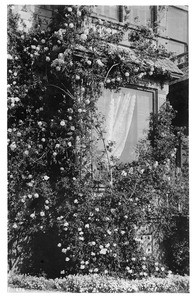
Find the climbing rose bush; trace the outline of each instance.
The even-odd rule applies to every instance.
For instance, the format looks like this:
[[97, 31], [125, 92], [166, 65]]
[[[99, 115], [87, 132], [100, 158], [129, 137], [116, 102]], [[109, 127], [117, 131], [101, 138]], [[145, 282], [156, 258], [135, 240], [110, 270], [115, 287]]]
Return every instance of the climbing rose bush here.
[[[174, 272], [185, 274], [189, 273], [189, 190], [188, 138], [183, 133], [183, 128], [173, 128], [172, 121], [175, 116], [175, 112], [167, 100], [156, 116], [150, 118], [150, 128], [148, 132], [148, 138], [139, 143], [137, 152], [138, 156], [138, 160], [128, 164], [118, 164], [114, 166], [113, 175], [114, 190], [121, 191], [124, 195], [125, 199], [129, 200], [132, 205], [135, 205], [134, 213], [138, 214], [137, 223], [138, 229], [143, 227], [145, 223], [149, 229], [141, 229], [139, 239], [142, 244], [142, 235], [147, 233], [151, 234], [159, 249], [159, 259], [167, 265]], [[181, 149], [181, 168], [177, 167], [177, 158], [179, 154], [179, 142]]]
[[[139, 213], [130, 202], [128, 198], [124, 199], [120, 190], [115, 194], [107, 189], [103, 197], [98, 198], [95, 192], [92, 165], [94, 138], [91, 133], [96, 130], [100, 133], [101, 123], [97, 113], [96, 102], [104, 88], [117, 89], [147, 77], [150, 82], [158, 73], [161, 84], [171, 76], [167, 71], [155, 65], [155, 61], [158, 54], [164, 57], [168, 54], [161, 48], [152, 46], [153, 31], [146, 29], [141, 31], [140, 37], [146, 50], [145, 60], [142, 51], [138, 52], [138, 59], [130, 58], [130, 53], [117, 46], [127, 30], [129, 33], [130, 45], [135, 45], [134, 35], [126, 23], [123, 27], [91, 17], [91, 8], [86, 6], [60, 6], [45, 30], [39, 23], [29, 31], [18, 30], [19, 17], [14, 13], [9, 5], [8, 10], [8, 165], [8, 252], [9, 270], [17, 270], [32, 274], [46, 274], [51, 277], [72, 273], [124, 272], [128, 266], [132, 270], [132, 258], [137, 259], [140, 255], [134, 236]], [[137, 271], [133, 269], [133, 276], [137, 276]], [[107, 182], [111, 181], [106, 176]]]

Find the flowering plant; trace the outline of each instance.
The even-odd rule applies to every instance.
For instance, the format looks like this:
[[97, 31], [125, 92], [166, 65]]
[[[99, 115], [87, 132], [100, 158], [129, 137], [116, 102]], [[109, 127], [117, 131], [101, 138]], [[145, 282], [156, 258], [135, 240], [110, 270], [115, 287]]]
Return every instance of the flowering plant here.
[[[160, 246], [157, 254], [159, 259], [166, 263], [171, 270], [181, 274], [188, 273], [189, 265], [189, 242], [188, 225], [189, 203], [188, 166], [188, 142], [187, 138], [183, 133], [183, 129], [175, 128], [171, 125], [174, 118], [175, 112], [167, 100], [156, 116], [152, 116], [150, 120], [150, 128], [148, 134], [148, 138], [142, 141], [138, 145], [138, 160], [128, 164], [118, 164], [114, 167], [113, 176], [114, 192], [119, 190], [123, 192], [125, 198], [130, 200], [131, 205], [135, 205], [134, 211], [137, 216], [137, 225], [139, 230], [145, 223], [148, 228], [147, 233], [151, 235], [156, 244]], [[181, 168], [177, 159], [180, 150], [182, 154], [181, 160]], [[140, 240], [142, 243], [142, 229], [140, 235]]]
[[92, 275], [70, 275], [65, 278], [51, 279], [47, 279], [43, 277], [37, 277], [21, 275], [15, 275], [9, 278], [9, 287], [15, 288], [19, 291], [34, 290], [51, 291], [83, 293], [95, 293], [99, 292], [104, 293], [118, 293], [125, 292], [129, 293], [140, 292], [156, 292], [185, 293], [189, 292], [189, 276], [170, 275], [165, 278], [153, 278], [155, 277], [144, 278], [141, 280], [131, 280], [120, 278], [113, 277], [105, 275], [100, 275], [94, 274]]
[[[128, 63], [131, 54], [118, 46], [125, 32], [129, 30], [128, 25], [120, 26], [91, 17], [91, 8], [86, 6], [59, 6], [48, 27], [44, 30], [39, 23], [29, 31], [22, 31], [17, 28], [18, 17], [13, 14], [12, 8], [8, 5], [8, 182], [8, 203], [9, 269], [13, 270], [17, 265], [22, 272], [37, 274], [44, 272], [52, 276], [77, 272], [82, 273], [103, 271], [107, 266], [113, 271], [117, 272], [124, 269], [137, 248], [137, 243], [134, 239], [134, 223], [137, 217], [129, 200], [124, 198], [120, 191], [115, 194], [107, 189], [102, 200], [96, 197], [92, 177], [92, 146], [94, 142], [92, 131], [100, 129], [100, 123], [97, 113], [96, 102], [101, 94], [103, 87], [117, 90], [122, 86], [133, 83], [142, 78], [151, 78], [154, 72], [159, 72], [161, 81], [168, 79], [169, 74], [148, 62], [149, 57], [154, 58], [154, 53], [159, 53], [159, 49], [152, 48], [150, 42], [145, 45], [146, 60], [144, 60], [142, 52], [138, 53], [138, 62], [133, 59]], [[149, 30], [146, 29], [146, 38], [149, 38]], [[110, 26], [115, 26], [112, 34]], [[54, 253], [56, 258], [50, 261]], [[142, 41], [145, 35], [141, 33]], [[130, 39], [130, 44], [135, 42]], [[129, 217], [124, 219], [124, 214]]]

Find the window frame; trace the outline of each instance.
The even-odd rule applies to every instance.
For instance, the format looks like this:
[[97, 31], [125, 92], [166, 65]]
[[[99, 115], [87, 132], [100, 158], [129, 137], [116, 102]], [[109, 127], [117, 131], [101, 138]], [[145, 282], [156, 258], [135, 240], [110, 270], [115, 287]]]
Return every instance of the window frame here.
[[[127, 88], [134, 89], [138, 90], [151, 93], [152, 95], [152, 113], [154, 118], [152, 119], [154, 120], [153, 127], [152, 146], [154, 147], [154, 140], [155, 124], [157, 120], [159, 106], [158, 99], [158, 88], [153, 87], [149, 87], [142, 85], [142, 83], [139, 85], [133, 84], [129, 84], [124, 87]], [[144, 82], [143, 84], [145, 84]]]
[[158, 88], [142, 86], [143, 85], [129, 84], [124, 87], [126, 88], [134, 89], [146, 92], [152, 93], [152, 111], [153, 109], [152, 113], [156, 115], [157, 115], [158, 111]]
[[[158, 111], [158, 88], [152, 87], [148, 87], [141, 84], [135, 85], [137, 84], [128, 84], [125, 86], [119, 87], [121, 88], [125, 88], [135, 90], [147, 92], [152, 94], [152, 113], [155, 118], [155, 122], [156, 122]], [[153, 140], [152, 143], [154, 144]], [[150, 118], [150, 115], [149, 116]]]
[[[138, 90], [151, 93], [152, 95], [152, 112], [155, 117], [155, 121], [158, 113], [158, 88], [144, 86], [144, 83], [140, 82], [142, 83], [137, 85], [135, 84], [128, 84], [125, 86], [119, 87], [121, 88], [125, 88]], [[101, 178], [99, 179], [95, 179], [93, 173], [93, 167], [92, 156], [91, 159], [91, 175], [94, 182], [94, 191], [97, 196], [105, 190], [105, 186], [103, 183]]]

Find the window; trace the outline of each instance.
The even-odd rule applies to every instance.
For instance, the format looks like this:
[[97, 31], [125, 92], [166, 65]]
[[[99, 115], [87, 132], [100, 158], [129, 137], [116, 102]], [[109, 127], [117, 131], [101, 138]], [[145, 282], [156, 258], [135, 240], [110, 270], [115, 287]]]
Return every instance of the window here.
[[178, 7], [169, 6], [168, 8], [167, 17], [168, 23], [167, 33], [169, 37], [182, 42], [187, 43], [188, 43], [188, 11], [177, 8]]
[[[147, 25], [148, 21], [152, 20], [151, 19], [151, 7], [149, 6], [127, 6], [127, 9], [130, 10], [129, 18], [129, 22], [132, 24], [137, 25]], [[94, 12], [94, 13], [98, 15], [98, 17], [120, 22], [124, 21], [123, 20], [123, 16], [125, 15], [125, 11], [122, 6], [109, 6], [105, 5], [100, 6], [98, 5], [93, 8]]]
[[[139, 140], [145, 136], [145, 130], [147, 130], [149, 126], [149, 121], [150, 113], [154, 111], [155, 105], [154, 101], [155, 99], [153, 91], [142, 90], [127, 88], [121, 88], [120, 92], [116, 93], [116, 92], [105, 89], [102, 95], [98, 101], [98, 109], [104, 117], [104, 128], [105, 132], [104, 136], [106, 145], [110, 142], [114, 142], [114, 145], [110, 154], [112, 156], [117, 157], [123, 162], [129, 162], [136, 159], [136, 146]], [[100, 140], [98, 147], [101, 151], [103, 147]]]
[[129, 21], [131, 24], [138, 25], [147, 25], [148, 23], [151, 19], [151, 7], [149, 6], [128, 6], [128, 9], [130, 9]]
[[106, 18], [112, 20], [119, 21], [119, 7], [117, 6], [98, 6], [100, 5], [93, 7], [94, 12], [101, 18]]
[[165, 37], [159, 39], [159, 43], [165, 45], [168, 50], [169, 51], [174, 52], [176, 56], [177, 55], [184, 53], [188, 51], [188, 9], [184, 6], [167, 6], [166, 8], [161, 11], [159, 11], [158, 20], [160, 22], [159, 27], [159, 32], [160, 36]]

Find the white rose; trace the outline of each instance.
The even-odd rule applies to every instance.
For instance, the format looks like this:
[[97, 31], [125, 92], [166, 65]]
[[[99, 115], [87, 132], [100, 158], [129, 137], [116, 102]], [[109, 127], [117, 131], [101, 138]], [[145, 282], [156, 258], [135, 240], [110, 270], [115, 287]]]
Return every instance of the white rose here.
[[90, 104], [90, 100], [88, 99], [86, 100], [85, 101], [85, 102], [87, 105]]
[[80, 36], [83, 41], [85, 41], [87, 39], [87, 35], [85, 34], [81, 34], [81, 36]]
[[104, 248], [100, 250], [100, 254], [104, 254], [104, 256], [107, 252], [107, 249], [104, 249]]
[[14, 141], [10, 146], [10, 147], [12, 151], [16, 149], [17, 146], [16, 145]]
[[60, 123], [61, 126], [65, 126], [66, 124], [66, 123], [63, 119]]
[[98, 272], [98, 268], [96, 268], [95, 267], [94, 272]]
[[98, 58], [97, 63], [100, 67], [103, 67], [104, 66], [103, 62], [99, 59]]
[[124, 171], [124, 169], [121, 173], [122, 176], [127, 176], [127, 172]]

